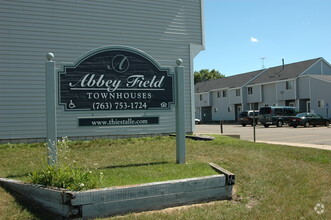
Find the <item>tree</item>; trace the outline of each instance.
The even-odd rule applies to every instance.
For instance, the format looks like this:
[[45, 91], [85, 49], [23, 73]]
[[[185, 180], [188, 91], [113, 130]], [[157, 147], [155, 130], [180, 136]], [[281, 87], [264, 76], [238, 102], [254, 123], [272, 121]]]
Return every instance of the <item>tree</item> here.
[[220, 77], [225, 77], [225, 75], [221, 74], [220, 73], [218, 70], [212, 69], [210, 72], [209, 69], [203, 69], [199, 71], [200, 72], [196, 71], [194, 73], [194, 84], [198, 83], [199, 82], [215, 79], [222, 78]]

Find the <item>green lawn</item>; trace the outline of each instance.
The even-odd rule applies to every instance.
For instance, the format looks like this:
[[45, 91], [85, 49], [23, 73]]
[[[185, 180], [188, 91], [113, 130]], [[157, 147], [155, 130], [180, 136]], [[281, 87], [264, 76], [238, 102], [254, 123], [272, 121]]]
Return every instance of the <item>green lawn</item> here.
[[[331, 151], [254, 143], [226, 137], [217, 136], [214, 141], [199, 141], [187, 140], [187, 165], [178, 165], [174, 163], [176, 157], [175, 152], [176, 146], [174, 137], [165, 137], [116, 140], [102, 140], [70, 142], [67, 150], [60, 152], [60, 163], [69, 163], [75, 166], [84, 167], [98, 174], [102, 173], [104, 177], [101, 182], [105, 185], [112, 185], [133, 184], [171, 178], [183, 178], [177, 174], [191, 175], [210, 175], [211, 170], [206, 164], [213, 162], [236, 174], [235, 194], [233, 201], [219, 201], [196, 205], [122, 216], [112, 218], [131, 219], [286, 219], [331, 219]], [[0, 146], [0, 177], [24, 179], [30, 172], [45, 166], [46, 156], [46, 151], [43, 144], [6, 144]], [[35, 219], [35, 217], [20, 205], [16, 203], [12, 196], [0, 187], [0, 219]], [[318, 204], [324, 204], [324, 209], [321, 214], [317, 214], [313, 208]]]

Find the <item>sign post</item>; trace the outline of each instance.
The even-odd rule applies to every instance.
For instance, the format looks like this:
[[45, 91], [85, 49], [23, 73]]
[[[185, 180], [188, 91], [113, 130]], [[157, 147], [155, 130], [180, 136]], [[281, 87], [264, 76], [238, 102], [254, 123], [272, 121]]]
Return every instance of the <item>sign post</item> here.
[[185, 118], [184, 91], [184, 67], [181, 66], [183, 60], [179, 59], [176, 62], [177, 66], [175, 67], [176, 81], [176, 99], [177, 97], [176, 104], [176, 163], [180, 164], [184, 164], [185, 163], [186, 155], [185, 124]]
[[326, 117], [329, 118], [329, 113], [328, 115], [329, 111], [329, 105], [330, 104], [326, 103]]
[[46, 61], [46, 68], [45, 66], [46, 72], [46, 114], [47, 134], [46, 138], [48, 149], [48, 165], [54, 166], [57, 162], [57, 134], [56, 111], [56, 106], [57, 101], [56, 96], [57, 92], [56, 91], [56, 80], [55, 67], [54, 56], [52, 53], [48, 53], [47, 56], [48, 61]]

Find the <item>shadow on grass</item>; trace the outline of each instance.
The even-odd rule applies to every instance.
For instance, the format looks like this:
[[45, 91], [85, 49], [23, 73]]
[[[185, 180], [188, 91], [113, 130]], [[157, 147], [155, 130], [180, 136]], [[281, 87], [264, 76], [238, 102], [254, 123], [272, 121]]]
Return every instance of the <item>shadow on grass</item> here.
[[135, 167], [147, 166], [154, 165], [170, 164], [174, 163], [173, 162], [169, 162], [163, 161], [161, 162], [156, 162], [148, 163], [134, 164], [118, 165], [103, 167], [97, 168], [100, 169], [105, 169], [120, 168]]
[[5, 178], [13, 179], [25, 177], [29, 176], [31, 173], [27, 173], [23, 174], [11, 175], [6, 176]]
[[26, 210], [32, 214], [33, 215], [33, 219], [40, 220], [53, 220], [62, 219], [61, 216], [55, 214], [48, 211], [39, 204], [30, 199], [25, 198], [25, 197], [18, 193], [13, 190], [11, 190], [8, 188], [4, 186], [2, 186], [8, 193], [15, 198], [15, 202], [20, 206], [22, 211], [25, 210]]

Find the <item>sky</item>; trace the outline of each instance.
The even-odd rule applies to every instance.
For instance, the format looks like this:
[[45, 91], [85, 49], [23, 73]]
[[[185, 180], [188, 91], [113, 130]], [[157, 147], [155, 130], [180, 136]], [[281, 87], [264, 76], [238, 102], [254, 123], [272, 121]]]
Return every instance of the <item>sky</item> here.
[[271, 67], [282, 65], [282, 58], [286, 64], [322, 57], [331, 64], [331, 0], [204, 0], [205, 50], [201, 51], [194, 59], [194, 71], [198, 71], [202, 69], [215, 69], [226, 76], [234, 75]]

